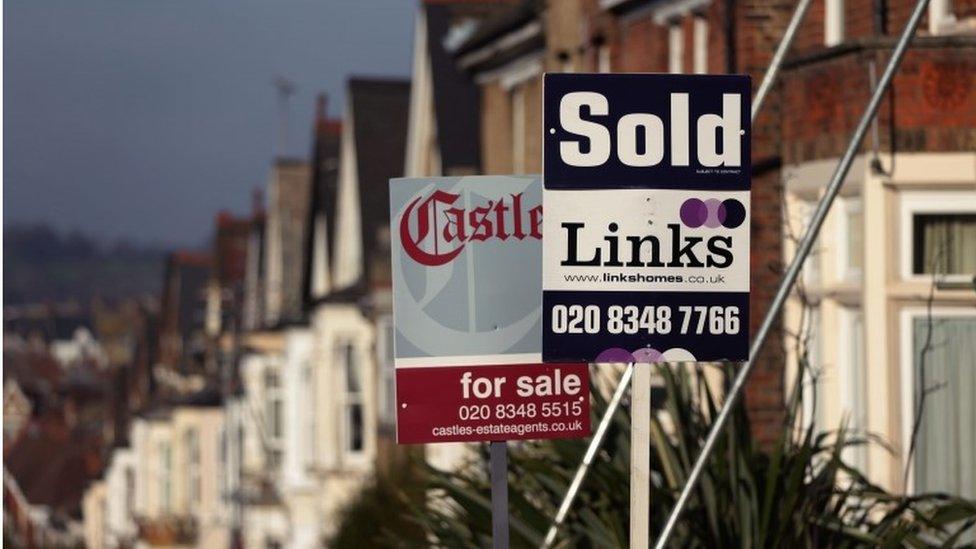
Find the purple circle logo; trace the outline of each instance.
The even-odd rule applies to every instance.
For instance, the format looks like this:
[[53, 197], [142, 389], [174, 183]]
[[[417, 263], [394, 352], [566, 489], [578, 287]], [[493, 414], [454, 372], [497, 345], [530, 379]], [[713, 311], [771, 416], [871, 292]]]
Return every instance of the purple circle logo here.
[[714, 198], [703, 200], [696, 198], [689, 198], [680, 207], [680, 218], [683, 224], [690, 228], [698, 228], [704, 226], [708, 228], [717, 228], [721, 226], [728, 228], [735, 228], [741, 225], [745, 219], [745, 208], [742, 203], [734, 199], [729, 199], [722, 201]]

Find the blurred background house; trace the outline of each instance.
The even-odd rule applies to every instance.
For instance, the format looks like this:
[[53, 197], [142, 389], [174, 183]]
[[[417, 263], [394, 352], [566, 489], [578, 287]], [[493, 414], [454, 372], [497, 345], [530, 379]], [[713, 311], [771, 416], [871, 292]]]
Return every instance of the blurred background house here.
[[[826, 222], [815, 253], [806, 264], [802, 288], [785, 314], [787, 337], [791, 368], [801, 359], [812, 365], [808, 418], [828, 430], [844, 421], [857, 433], [879, 435], [892, 449], [872, 445], [851, 450], [851, 460], [880, 485], [901, 493], [941, 491], [976, 498], [976, 446], [972, 426], [976, 416], [969, 393], [976, 383], [972, 354], [976, 325], [976, 96], [975, 2], [932, 2], [919, 35], [908, 52]], [[808, 217], [890, 53], [890, 34], [905, 25], [910, 3], [889, 2], [883, 10], [865, 3], [827, 1], [814, 5], [783, 74], [780, 88], [784, 255], [791, 258], [798, 231]]]
[[[317, 100], [309, 158], [271, 158], [266, 188], [255, 192], [248, 215], [216, 214], [211, 247], [205, 251], [174, 251], [158, 259], [163, 266], [158, 296], [98, 304], [7, 307], [4, 316], [4, 539], [25, 545], [314, 547], [329, 541], [346, 506], [374, 475], [392, 474], [407, 452], [420, 452], [437, 468], [459, 467], [474, 453], [461, 444], [408, 448], [395, 445], [387, 180], [398, 177], [539, 172], [542, 76], [546, 72], [748, 73], [758, 83], [793, 11], [791, 0], [455, 0], [426, 0], [415, 8], [411, 79], [352, 76], [346, 81], [344, 111], [333, 119], [324, 95]], [[896, 491], [942, 490], [976, 498], [974, 416], [976, 296], [976, 1], [935, 0], [858, 157], [775, 338], [769, 342], [747, 387], [746, 403], [758, 441], [768, 444], [782, 433], [784, 389], [802, 365], [810, 375], [807, 419], [828, 430], [846, 420], [857, 430], [879, 434], [892, 445], [891, 453], [876, 445], [854, 456], [874, 482]], [[815, 0], [777, 83], [758, 118], [753, 145], [752, 328], [758, 325], [794, 247], [910, 10], [911, 1]]]

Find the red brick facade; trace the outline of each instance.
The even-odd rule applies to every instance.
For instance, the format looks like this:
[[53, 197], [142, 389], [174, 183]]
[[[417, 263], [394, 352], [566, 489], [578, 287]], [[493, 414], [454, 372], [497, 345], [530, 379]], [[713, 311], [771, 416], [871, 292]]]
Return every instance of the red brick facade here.
[[[878, 113], [879, 147], [883, 152], [952, 151], [970, 151], [976, 149], [976, 35], [947, 37], [920, 36], [908, 52]], [[870, 96], [870, 65], [874, 65], [875, 74], [880, 76], [889, 58], [894, 39], [890, 37], [879, 37], [848, 46], [796, 57], [783, 73], [781, 88], [783, 104], [788, 106], [782, 117], [782, 155], [784, 163], [791, 164], [840, 156]], [[873, 145], [867, 140], [862, 145], [862, 152]]]
[[[780, 82], [770, 93], [753, 128], [752, 310], [751, 329], [755, 334], [780, 280], [782, 271], [782, 207], [781, 165], [840, 156], [870, 96], [870, 62], [879, 76], [915, 2], [908, 0], [889, 0], [878, 13], [878, 2], [844, 1], [842, 42], [830, 48], [825, 46], [825, 0], [815, 0], [798, 34]], [[629, 2], [615, 12], [602, 10], [595, 0], [584, 0], [589, 46], [607, 45], [613, 72], [668, 72], [669, 25], [679, 25], [683, 34], [683, 72], [692, 72], [694, 57], [694, 18], [707, 20], [707, 73], [733, 72], [750, 74], [757, 89], [793, 12], [795, 0], [715, 0], [697, 12], [689, 12], [664, 21], [654, 19], [655, 10], [665, 4]], [[879, 114], [880, 146], [890, 151], [893, 136], [895, 151], [947, 151], [976, 149], [976, 38], [972, 35], [929, 36], [927, 22], [923, 21], [915, 47], [910, 51]], [[769, 443], [783, 430], [784, 356], [781, 333], [771, 334], [746, 387], [745, 400], [759, 441]], [[955, 0], [951, 6], [957, 22], [976, 17], [976, 0]], [[582, 57], [591, 64], [583, 70], [597, 70], [596, 52]]]
[[[775, 87], [771, 90], [753, 127], [752, 270], [751, 332], [755, 335], [782, 276], [782, 165], [840, 156], [870, 96], [870, 65], [879, 76], [913, 5], [913, 0], [888, 0], [882, 3], [863, 0], [843, 2], [841, 42], [831, 47], [825, 46], [825, 0], [814, 0]], [[597, 0], [555, 0], [539, 4], [538, 16], [545, 21], [544, 70], [563, 70], [567, 61], [575, 71], [650, 72], [669, 72], [671, 28], [680, 29], [682, 50], [680, 57], [682, 73], [695, 72], [696, 32], [706, 29], [705, 73], [748, 73], [757, 89], [794, 10], [796, 0], [713, 0], [703, 5], [683, 3], [690, 8], [681, 13], [682, 2], [630, 0], [611, 4]], [[879, 113], [880, 148], [899, 151], [928, 151], [973, 150], [976, 146], [976, 35], [930, 36], [925, 22], [895, 81], [893, 90]], [[767, 341], [746, 389], [745, 400], [760, 442], [771, 442], [783, 431], [785, 350], [777, 327]], [[510, 120], [513, 94], [500, 88], [496, 82], [482, 83], [483, 172], [508, 174], [513, 166]], [[538, 77], [524, 84], [526, 131], [525, 169], [532, 172], [538, 165], [540, 151], [534, 137], [540, 99]], [[976, 0], [955, 0], [951, 7], [959, 28], [976, 28]]]

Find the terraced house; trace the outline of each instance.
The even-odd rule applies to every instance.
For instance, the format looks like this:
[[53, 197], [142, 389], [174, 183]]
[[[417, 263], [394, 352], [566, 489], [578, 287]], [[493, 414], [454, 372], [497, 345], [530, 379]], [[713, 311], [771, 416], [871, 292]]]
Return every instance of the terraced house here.
[[[138, 375], [140, 412], [85, 497], [85, 537], [93, 548], [139, 543], [189, 546], [316, 547], [328, 542], [356, 494], [410, 451], [423, 452], [430, 465], [450, 470], [472, 456], [471, 447], [454, 443], [409, 449], [395, 445], [388, 206], [389, 178], [540, 172], [542, 85], [544, 72], [747, 73], [757, 86], [793, 12], [794, 0], [423, 0], [416, 7], [411, 79], [349, 77], [341, 117], [330, 118], [324, 97], [315, 112], [310, 160], [276, 159], [271, 169], [266, 210], [258, 198], [250, 217], [219, 217], [212, 255], [173, 254], [163, 296], [159, 360]], [[895, 492], [945, 491], [976, 498], [974, 415], [976, 303], [976, 0], [935, 0], [856, 159], [797, 288], [747, 385], [745, 402], [758, 442], [769, 445], [784, 430], [784, 395], [800, 371], [805, 372], [805, 420], [830, 431], [845, 421], [855, 432], [879, 434], [890, 446], [849, 451], [873, 482]], [[846, 143], [913, 4], [909, 1], [814, 0], [777, 82], [753, 125], [750, 325], [754, 334], [806, 223]]]

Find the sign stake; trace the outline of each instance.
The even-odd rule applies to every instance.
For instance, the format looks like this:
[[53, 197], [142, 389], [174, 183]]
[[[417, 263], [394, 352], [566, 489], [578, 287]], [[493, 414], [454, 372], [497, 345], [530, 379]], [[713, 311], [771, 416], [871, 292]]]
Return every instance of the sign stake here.
[[646, 549], [649, 544], [650, 482], [650, 429], [651, 407], [651, 363], [636, 363], [634, 367], [631, 394], [631, 468], [630, 491], [630, 549]]
[[507, 441], [491, 441], [490, 446], [490, 473], [492, 516], [493, 549], [509, 549], [508, 486], [507, 479], [508, 460], [507, 451]]

